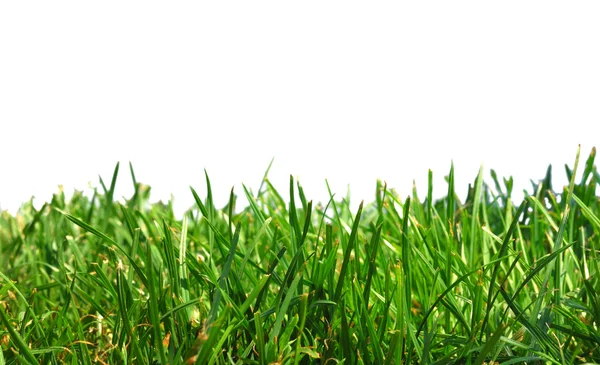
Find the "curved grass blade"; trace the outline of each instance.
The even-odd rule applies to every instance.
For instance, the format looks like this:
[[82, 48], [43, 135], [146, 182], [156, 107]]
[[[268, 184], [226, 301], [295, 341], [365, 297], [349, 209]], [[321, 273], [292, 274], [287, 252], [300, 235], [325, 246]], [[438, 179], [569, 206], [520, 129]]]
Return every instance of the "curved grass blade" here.
[[90, 225], [86, 223], [82, 220], [68, 213], [57, 208], [53, 208], [62, 214], [68, 219], [77, 225], [89, 232], [113, 244], [116, 249], [128, 259], [130, 265], [132, 266], [139, 277], [141, 282], [147, 287], [148, 285], [148, 281], [146, 275], [137, 264], [129, 254], [114, 240]]

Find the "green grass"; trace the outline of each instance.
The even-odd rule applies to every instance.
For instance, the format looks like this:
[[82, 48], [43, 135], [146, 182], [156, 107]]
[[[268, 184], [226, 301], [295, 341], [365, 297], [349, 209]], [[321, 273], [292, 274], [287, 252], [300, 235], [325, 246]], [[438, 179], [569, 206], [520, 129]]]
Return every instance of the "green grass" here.
[[101, 189], [88, 196], [78, 191], [67, 201], [62, 190], [38, 211], [30, 201], [23, 205], [16, 216], [1, 212], [0, 225], [0, 364], [321, 364], [555, 364], [600, 363], [600, 202], [595, 190], [600, 180], [592, 154], [578, 169], [579, 151], [573, 168], [565, 167], [570, 186], [553, 190], [552, 170], [529, 190], [523, 203], [512, 201], [513, 179], [485, 178], [481, 169], [463, 202], [457, 192], [468, 188], [455, 186], [453, 167], [447, 177], [447, 186], [434, 188], [448, 193], [434, 202], [431, 171], [427, 196], [402, 197], [378, 181], [373, 202], [352, 211], [347, 197], [316, 204], [308, 200], [301, 186], [291, 178], [287, 203], [266, 177], [256, 193], [245, 187], [240, 199], [247, 200], [247, 208], [236, 209], [238, 196], [232, 191], [228, 204], [220, 210], [215, 206], [208, 176], [203, 198], [192, 187], [191, 192], [197, 204], [178, 220], [170, 204], [148, 204], [150, 187], [138, 182], [130, 167], [135, 193], [122, 203], [113, 198], [120, 166], [116, 167], [109, 186], [100, 180]]

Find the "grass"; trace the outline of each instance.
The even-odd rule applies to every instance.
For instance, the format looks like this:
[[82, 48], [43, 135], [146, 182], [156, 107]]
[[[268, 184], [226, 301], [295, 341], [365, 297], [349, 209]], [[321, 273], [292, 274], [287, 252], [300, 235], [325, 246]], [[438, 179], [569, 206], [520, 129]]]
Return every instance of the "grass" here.
[[214, 205], [208, 175], [205, 198], [190, 189], [198, 205], [176, 220], [171, 204], [148, 204], [150, 187], [138, 182], [130, 164], [130, 172], [135, 189], [133, 196], [120, 203], [113, 198], [119, 172], [118, 163], [109, 185], [102, 180], [91, 197], [77, 191], [68, 202], [62, 190], [38, 211], [28, 201], [15, 216], [1, 212], [0, 226], [0, 364], [310, 364], [567, 364], [600, 362], [600, 236], [600, 202], [595, 190], [600, 179], [594, 163], [595, 148], [577, 175], [579, 151], [573, 168], [565, 167], [570, 186], [555, 191], [552, 186], [552, 170], [529, 191], [521, 204], [512, 203], [513, 178], [500, 180], [492, 170], [490, 186], [480, 170], [463, 202], [457, 194], [452, 167], [447, 177], [447, 195], [434, 202], [431, 171], [427, 195], [423, 200], [415, 192], [404, 199], [378, 181], [374, 201], [351, 212], [348, 198], [314, 204], [306, 198], [301, 186], [290, 177], [290, 199], [286, 203], [266, 176], [258, 192], [245, 188], [242, 195], [249, 205], [236, 210], [237, 197], [232, 190], [228, 204], [220, 210]]

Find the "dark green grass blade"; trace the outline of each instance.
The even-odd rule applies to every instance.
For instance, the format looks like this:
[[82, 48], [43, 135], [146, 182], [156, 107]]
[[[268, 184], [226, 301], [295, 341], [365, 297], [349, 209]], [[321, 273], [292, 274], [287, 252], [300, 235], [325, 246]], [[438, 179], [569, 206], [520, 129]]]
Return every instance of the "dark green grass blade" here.
[[114, 198], [114, 193], [116, 186], [117, 179], [119, 170], [119, 167], [120, 163], [117, 163], [114, 170], [112, 179], [110, 189], [107, 195], [108, 198], [110, 202], [112, 202]]
[[504, 327], [498, 327], [492, 337], [487, 341], [484, 347], [476, 359], [473, 365], [482, 365], [485, 360], [487, 356], [494, 348], [497, 344], [501, 337], [504, 331]]
[[346, 279], [346, 273], [348, 269], [348, 265], [350, 260], [351, 253], [353, 250], [355, 245], [357, 234], [363, 207], [362, 201], [358, 209], [354, 222], [346, 250], [344, 254], [344, 257], [340, 271], [340, 273], [335, 292], [333, 299], [333, 301], [338, 302], [341, 298], [344, 282]]
[[258, 352], [259, 362], [260, 365], [267, 365], [267, 357], [265, 345], [265, 335], [263, 331], [263, 325], [260, 311], [256, 311], [254, 314], [254, 319], [255, 333], [256, 333], [254, 341], [256, 345], [256, 351]]
[[106, 202], [105, 206], [107, 213], [111, 214], [112, 210], [112, 205], [114, 198], [114, 192], [116, 187], [116, 183], [119, 170], [119, 163], [117, 163], [115, 167], [111, 181], [110, 188], [107, 189], [101, 176], [99, 180], [104, 192], [104, 197], [106, 198]]
[[229, 307], [226, 306], [220, 316], [211, 325], [207, 326], [207, 333], [200, 333], [197, 340], [200, 349], [196, 357], [194, 364], [199, 365], [209, 364], [209, 359], [215, 351], [220, 353], [221, 349], [215, 347], [215, 343], [220, 339], [219, 333], [222, 331], [222, 327], [225, 323], [229, 314]]
[[234, 193], [234, 187], [231, 188], [228, 206], [228, 216], [229, 240], [233, 240], [233, 219], [236, 199], [236, 197]]
[[[355, 363], [354, 360], [354, 354], [352, 350], [352, 345], [350, 339], [350, 333], [351, 333], [347, 317], [348, 313], [341, 313], [341, 343], [343, 358], [347, 363], [351, 364]], [[344, 300], [342, 300], [340, 307], [344, 312], [345, 307]]]
[[129, 161], [130, 174], [131, 176], [134, 189], [134, 196], [136, 195], [138, 187], [138, 183], [135, 175], [133, 166], [131, 161]]
[[[209, 252], [212, 254], [213, 250], [212, 251], [213, 245], [210, 244], [210, 237], [214, 237], [215, 233], [218, 244], [217, 247], [222, 256], [225, 257], [225, 252], [222, 246], [226, 244], [227, 240], [218, 230], [214, 225], [211, 219], [212, 214], [210, 213], [209, 208], [203, 203], [194, 189], [191, 186], [190, 188], [196, 203], [200, 210], [202, 214], [206, 219], [206, 224], [210, 227], [209, 244]], [[212, 255], [209, 258], [209, 264], [211, 260]]]
[[367, 259], [368, 264], [368, 271], [364, 288], [363, 293], [364, 302], [368, 305], [371, 292], [371, 286], [373, 278], [376, 268], [376, 263], [377, 253], [379, 248], [382, 228], [383, 228], [383, 222], [379, 220], [375, 233], [372, 237], [371, 242], [369, 246], [370, 248], [369, 255]]
[[206, 326], [210, 327], [217, 317], [217, 312], [219, 308], [222, 298], [222, 294], [221, 290], [226, 290], [226, 281], [228, 280], [232, 264], [234, 259], [237, 246], [239, 239], [241, 229], [239, 224], [237, 224], [233, 239], [230, 246], [228, 256], [226, 261], [223, 267], [223, 270], [218, 280], [218, 287], [221, 288], [216, 290], [215, 294], [208, 317]]
[[412, 272], [411, 265], [412, 267], [411, 256], [411, 249], [409, 239], [408, 225], [411, 200], [409, 196], [404, 203], [403, 211], [402, 232], [401, 242], [402, 252], [402, 266], [404, 274], [405, 304], [405, 308], [412, 308], [412, 297], [413, 293], [412, 288]]
[[150, 321], [153, 331], [154, 346], [157, 348], [161, 360], [161, 364], [167, 364], [167, 359], [163, 343], [161, 327], [161, 322], [159, 316], [159, 304], [160, 290], [163, 288], [157, 288], [155, 269], [153, 259], [152, 246], [148, 241], [147, 246], [147, 266], [146, 266], [148, 281], [148, 289], [149, 295], [148, 304], [150, 317]]
[[301, 244], [300, 239], [301, 232], [296, 210], [295, 200], [294, 185], [294, 181], [293, 176], [290, 175], [289, 190], [290, 195], [289, 210], [289, 221], [291, 226], [292, 248], [291, 255], [295, 255], [296, 251]]

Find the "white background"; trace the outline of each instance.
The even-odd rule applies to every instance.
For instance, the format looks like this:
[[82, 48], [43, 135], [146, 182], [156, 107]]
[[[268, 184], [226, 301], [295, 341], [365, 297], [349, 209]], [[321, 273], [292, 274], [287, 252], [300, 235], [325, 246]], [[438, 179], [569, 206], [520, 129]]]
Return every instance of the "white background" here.
[[138, 180], [152, 186], [153, 200], [174, 198], [179, 213], [191, 205], [190, 184], [204, 196], [204, 167], [209, 171], [218, 205], [225, 203], [232, 185], [242, 197], [241, 181], [255, 191], [272, 157], [276, 158], [269, 177], [285, 196], [290, 173], [300, 179], [309, 198], [323, 201], [327, 197], [325, 178], [339, 195], [343, 195], [349, 183], [355, 205], [361, 200], [372, 201], [377, 177], [385, 180], [403, 196], [410, 194], [414, 179], [422, 197], [426, 194], [427, 170], [434, 170], [434, 193], [439, 196], [447, 190], [443, 178], [454, 160], [459, 191], [464, 193], [482, 163], [502, 176], [514, 175], [518, 191], [543, 177], [548, 164], [553, 163], [558, 185], [564, 184], [564, 163], [572, 163], [579, 143], [584, 159], [600, 138], [600, 1], [559, 2], [555, 1], [420, 1], [416, 2], [356, 1], [222, 1], [211, 2], [99, 1], [14, 1], [0, 4], [0, 207], [12, 212], [33, 194], [38, 207], [63, 185], [67, 194], [98, 185], [98, 173], [108, 184], [116, 161], [122, 161], [117, 196], [130, 196], [132, 190], [127, 163], [132, 160]]

